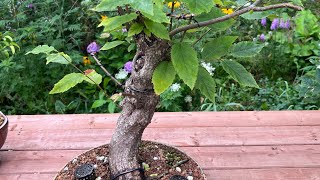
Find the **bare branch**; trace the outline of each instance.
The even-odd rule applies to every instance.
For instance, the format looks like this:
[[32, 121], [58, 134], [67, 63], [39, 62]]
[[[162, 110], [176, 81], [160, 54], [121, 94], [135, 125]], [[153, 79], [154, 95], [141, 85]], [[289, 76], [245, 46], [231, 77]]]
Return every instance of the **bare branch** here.
[[104, 68], [101, 63], [94, 54], [91, 54], [94, 59], [96, 62], [105, 73], [119, 86], [123, 88], [123, 86], [117, 79], [113, 77], [111, 73]]
[[171, 31], [170, 34], [170, 38], [178, 33], [188, 30], [206, 26], [214, 24], [225, 21], [232, 18], [239, 16], [250, 11], [265, 11], [273, 9], [285, 8], [289, 8], [294, 9], [299, 11], [303, 10], [303, 8], [299, 6], [294, 5], [290, 3], [279, 3], [281, 4], [276, 4], [263, 7], [256, 7], [252, 5], [250, 6], [235, 12], [229, 15], [224, 16], [206, 21], [192, 24], [181, 27], [178, 28]]

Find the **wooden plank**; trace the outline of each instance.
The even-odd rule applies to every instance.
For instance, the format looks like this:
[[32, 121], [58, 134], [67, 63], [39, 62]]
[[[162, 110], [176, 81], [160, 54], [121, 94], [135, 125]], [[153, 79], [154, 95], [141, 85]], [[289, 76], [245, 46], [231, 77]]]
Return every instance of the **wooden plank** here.
[[204, 171], [207, 176], [208, 180], [216, 179], [221, 180], [320, 180], [320, 168], [274, 168], [272, 169], [244, 169], [222, 170], [206, 170]]
[[[204, 170], [226, 170], [249, 169], [264, 169], [287, 168], [313, 168], [320, 169], [320, 145], [310, 145], [306, 146], [257, 146], [235, 147], [197, 147], [199, 148], [184, 147], [180, 148], [196, 160]], [[4, 151], [0, 152], [2, 159], [0, 169], [0, 174], [13, 174], [50, 173], [55, 172], [63, 168], [63, 165], [84, 151], [82, 150], [53, 150], [49, 151]], [[222, 172], [223, 171], [218, 171], [215, 173]]]
[[53, 179], [55, 177], [56, 173], [46, 174], [40, 174], [37, 173], [33, 174], [12, 174], [4, 175], [0, 175], [0, 179], [3, 180], [46, 180]]
[[[262, 126], [320, 126], [320, 111], [245, 111], [243, 112], [185, 112], [163, 113], [156, 113], [149, 127], [161, 128], [174, 127], [240, 127], [247, 126], [251, 127]], [[61, 129], [113, 129], [119, 114], [73, 114], [71, 115], [32, 115], [12, 116], [8, 116], [10, 121], [10, 131], [16, 131], [38, 129], [55, 129], [58, 127]]]
[[[172, 144], [176, 146], [231, 146], [254, 145], [282, 145], [307, 144], [311, 145], [316, 144], [320, 144], [320, 126], [285, 126], [275, 127], [269, 126], [271, 127], [212, 127], [166, 128], [147, 128], [143, 137], [146, 140], [158, 141], [164, 143]], [[109, 142], [113, 132], [111, 129], [93, 129], [63, 130], [57, 129], [55, 130], [14, 131], [11, 131], [8, 136], [7, 140], [2, 149], [27, 150], [56, 149], [86, 149], [101, 145]]]

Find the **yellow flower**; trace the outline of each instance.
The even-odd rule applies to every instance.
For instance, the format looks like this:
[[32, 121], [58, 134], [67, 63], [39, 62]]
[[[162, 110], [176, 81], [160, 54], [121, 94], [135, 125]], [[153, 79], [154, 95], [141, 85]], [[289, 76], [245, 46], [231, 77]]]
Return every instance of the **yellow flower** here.
[[101, 21], [102, 21], [108, 18], [106, 15], [101, 15]]
[[84, 56], [83, 59], [83, 63], [86, 67], [86, 65], [90, 65], [91, 63], [91, 62], [88, 57], [89, 56]]
[[233, 13], [234, 12], [232, 8], [223, 8], [221, 9], [224, 14], [228, 14], [228, 15]]
[[[174, 1], [174, 7], [175, 8], [179, 8], [181, 4], [180, 2], [176, 1]], [[172, 2], [169, 2], [168, 5], [169, 8], [172, 8], [172, 4], [173, 4]]]

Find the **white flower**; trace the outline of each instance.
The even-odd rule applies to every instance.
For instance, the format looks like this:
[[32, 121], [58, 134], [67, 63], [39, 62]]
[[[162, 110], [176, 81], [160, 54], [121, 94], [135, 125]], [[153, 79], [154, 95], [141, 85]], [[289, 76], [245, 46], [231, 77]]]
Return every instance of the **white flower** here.
[[179, 91], [180, 87], [181, 87], [180, 84], [176, 83], [175, 83], [170, 86], [170, 90], [173, 92], [175, 92]]
[[127, 77], [128, 73], [128, 72], [123, 69], [119, 69], [121, 70], [116, 74], [115, 73], [115, 78], [118, 79], [125, 79]]
[[212, 77], [213, 73], [213, 70], [214, 72], [216, 68], [212, 67], [213, 66], [209, 63], [205, 63], [203, 60], [201, 63], [201, 66], [205, 68], [209, 73]]
[[192, 97], [189, 95], [188, 95], [184, 98], [185, 102], [190, 103], [188, 102], [192, 102]]

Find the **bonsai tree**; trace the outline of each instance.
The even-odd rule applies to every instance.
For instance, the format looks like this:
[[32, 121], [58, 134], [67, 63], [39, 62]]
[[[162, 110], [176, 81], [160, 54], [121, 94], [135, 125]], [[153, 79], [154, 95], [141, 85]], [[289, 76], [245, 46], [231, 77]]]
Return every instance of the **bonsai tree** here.
[[[169, 0], [103, 0], [93, 9], [98, 12], [111, 11], [115, 16], [103, 20], [99, 25], [104, 28], [103, 32], [119, 31], [123, 28], [128, 29], [128, 37], [132, 37], [137, 47], [136, 54], [128, 68], [132, 71], [130, 76], [123, 85], [103, 67], [96, 55], [99, 50], [107, 50], [115, 47], [123, 43], [118, 41], [108, 42], [101, 48], [94, 42], [89, 45], [87, 50], [103, 70], [124, 91], [120, 95], [125, 97], [121, 104], [122, 110], [110, 143], [109, 164], [112, 176], [121, 179], [142, 179], [142, 173], [138, 170], [141, 166], [138, 162], [137, 152], [142, 135], [145, 129], [151, 121], [159, 101], [159, 95], [169, 87], [177, 76], [191, 89], [199, 89], [202, 94], [211, 101], [215, 101], [215, 81], [208, 70], [200, 63], [219, 60], [223, 68], [232, 78], [243, 86], [258, 87], [252, 75], [238, 62], [223, 58], [227, 55], [241, 58], [254, 56], [264, 47], [264, 43], [258, 43], [250, 41], [237, 42], [238, 36], [221, 36], [204, 43], [199, 43], [206, 34], [210, 32], [226, 30], [235, 23], [238, 16], [249, 17], [253, 19], [261, 19], [273, 13], [275, 9], [286, 8], [297, 10], [302, 10], [300, 0], [278, 4], [266, 3], [261, 0], [252, 1], [192, 0], [173, 1]], [[102, 78], [95, 70], [88, 70], [83, 73], [72, 73], [67, 75], [55, 85], [50, 94], [63, 92], [84, 81], [100, 85]], [[68, 64], [72, 61], [70, 57], [62, 52], [58, 52], [52, 47], [44, 45], [36, 48], [30, 52], [34, 54], [47, 53], [47, 63], [56, 62], [54, 63]], [[193, 41], [188, 37], [194, 37], [198, 35], [197, 39]], [[274, 14], [271, 19], [276, 18]]]

